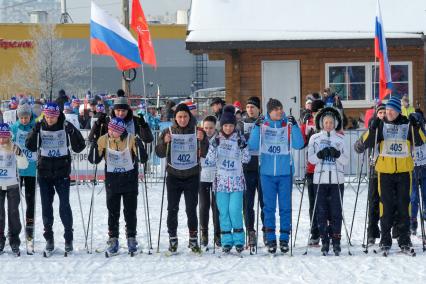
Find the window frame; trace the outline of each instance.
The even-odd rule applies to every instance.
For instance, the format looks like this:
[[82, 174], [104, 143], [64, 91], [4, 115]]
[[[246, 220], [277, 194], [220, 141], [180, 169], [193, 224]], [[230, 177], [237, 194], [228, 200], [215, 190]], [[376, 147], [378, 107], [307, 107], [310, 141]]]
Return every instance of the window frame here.
[[[329, 68], [331, 67], [364, 66], [366, 74], [365, 75], [365, 85], [366, 87], [365, 94], [366, 100], [346, 101], [342, 100], [343, 107], [348, 108], [365, 108], [373, 106], [375, 100], [371, 99], [373, 92], [373, 80], [372, 75], [374, 65], [379, 66], [378, 62], [360, 62], [337, 62], [333, 63], [325, 63], [325, 85], [327, 88], [330, 86], [329, 79]], [[408, 65], [408, 85], [409, 97], [411, 105], [413, 101], [413, 65], [412, 61], [391, 61], [390, 65]]]

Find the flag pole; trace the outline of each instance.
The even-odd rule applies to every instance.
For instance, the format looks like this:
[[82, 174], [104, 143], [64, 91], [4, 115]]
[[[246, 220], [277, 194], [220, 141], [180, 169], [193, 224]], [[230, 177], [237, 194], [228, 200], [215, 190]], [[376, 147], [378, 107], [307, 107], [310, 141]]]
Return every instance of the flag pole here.
[[90, 57], [90, 91], [93, 96], [93, 55], [91, 52]]

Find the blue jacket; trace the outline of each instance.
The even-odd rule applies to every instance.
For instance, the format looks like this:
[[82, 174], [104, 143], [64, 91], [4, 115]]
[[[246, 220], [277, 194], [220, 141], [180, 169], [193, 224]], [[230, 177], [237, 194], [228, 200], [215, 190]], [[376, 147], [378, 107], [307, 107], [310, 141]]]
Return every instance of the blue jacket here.
[[[283, 176], [290, 175], [290, 154], [284, 155], [268, 154], [262, 153], [260, 156], [260, 172], [262, 175], [277, 176]], [[259, 146], [260, 136], [260, 126], [255, 125], [250, 135], [248, 142], [249, 150], [252, 151], [259, 151], [260, 145]], [[292, 125], [292, 149], [302, 149], [304, 145], [304, 140], [300, 129], [298, 125]], [[287, 126], [287, 119], [284, 115], [280, 121], [274, 121], [270, 119], [269, 114], [265, 118], [264, 124], [268, 126], [274, 128], [282, 128], [283, 126]], [[294, 173], [294, 166], [291, 171]]]
[[19, 145], [17, 141], [16, 142], [17, 138], [18, 129], [22, 131], [31, 132], [31, 131], [35, 124], [36, 123], [34, 115], [32, 115], [31, 118], [30, 122], [26, 125], [22, 125], [18, 119], [11, 127], [12, 136], [12, 141], [20, 147], [23, 151], [27, 158], [29, 163], [28, 168], [19, 170], [19, 175], [22, 176], [30, 176], [35, 177], [36, 175], [36, 160], [31, 159], [30, 155], [31, 156], [37, 154], [31, 152], [25, 148], [25, 140], [23, 145]]

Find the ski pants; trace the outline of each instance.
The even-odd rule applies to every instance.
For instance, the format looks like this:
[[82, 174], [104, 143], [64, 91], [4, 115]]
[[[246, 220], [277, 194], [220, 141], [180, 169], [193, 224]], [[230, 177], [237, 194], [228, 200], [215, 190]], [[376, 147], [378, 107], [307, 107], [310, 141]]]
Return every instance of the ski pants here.
[[[320, 236], [323, 241], [327, 241], [331, 239], [337, 240], [341, 240], [342, 217], [342, 213], [341, 198], [343, 202], [343, 197], [344, 185], [342, 184], [339, 185], [335, 184], [320, 184], [318, 188], [317, 204], [317, 208], [316, 213], [318, 217], [318, 227]], [[316, 189], [318, 185], [314, 183], [315, 189]]]
[[[380, 197], [381, 234], [382, 232], [381, 241], [382, 245], [391, 247], [392, 243], [391, 233], [391, 229], [395, 221], [399, 233], [398, 244], [400, 245], [409, 245], [410, 240], [409, 231], [409, 210], [412, 174], [411, 172], [407, 172], [403, 173], [396, 173], [392, 174], [378, 173], [378, 189]], [[394, 207], [396, 208], [398, 217], [394, 221], [395, 215]]]
[[208, 182], [201, 182], [199, 193], [199, 207], [200, 229], [202, 231], [208, 231], [209, 225], [209, 220], [210, 206], [212, 210], [212, 216], [214, 228], [215, 239], [219, 239], [220, 235], [219, 214], [215, 198], [215, 195], [212, 190], [212, 183]]
[[106, 193], [106, 201], [108, 212], [108, 231], [109, 237], [114, 238], [119, 238], [119, 225], [121, 206], [121, 200], [123, 200], [123, 211], [124, 217], [126, 224], [126, 237], [136, 237], [137, 231], [136, 229], [137, 225], [137, 203], [138, 191], [120, 192], [115, 192], [107, 188]]
[[261, 220], [264, 225], [264, 215], [263, 208], [264, 206], [262, 189], [258, 171], [245, 171], [244, 174], [246, 182], [246, 190], [244, 193], [244, 208], [243, 206], [244, 214], [245, 224], [247, 232], [251, 231], [255, 231], [254, 224], [255, 226], [255, 210], [254, 212], [256, 190], [258, 195], [260, 214]]
[[276, 213], [277, 199], [278, 199], [280, 222], [280, 240], [284, 240], [288, 241], [291, 230], [291, 208], [292, 186], [292, 178], [290, 175], [284, 176], [275, 176], [261, 175], [261, 181], [263, 189], [263, 194], [264, 206], [266, 238], [268, 242], [272, 241], [276, 241]]
[[312, 222], [311, 237], [313, 239], [318, 239], [319, 237], [318, 221], [317, 220], [318, 217], [316, 213], [312, 221], [312, 219], [313, 212], [315, 203], [315, 195], [316, 189], [313, 183], [313, 173], [306, 173], [306, 182], [308, 191], [309, 207], [309, 217]]
[[380, 238], [380, 230], [378, 225], [380, 218], [380, 212], [379, 207], [380, 199], [378, 191], [378, 179], [376, 174], [374, 173], [369, 183], [368, 200], [369, 204], [368, 219], [368, 227], [367, 232], [368, 238]]
[[6, 217], [5, 212], [5, 201], [7, 197], [7, 205], [8, 209], [7, 211], [8, 227], [9, 233], [8, 231], [9, 241], [11, 246], [20, 246], [20, 240], [19, 235], [22, 228], [20, 220], [19, 206], [20, 202], [20, 194], [18, 185], [14, 186], [9, 186], [6, 190], [0, 189], [0, 238], [5, 239], [5, 232], [4, 234]]
[[[421, 190], [422, 202], [422, 207], [424, 211], [424, 206], [426, 203], [426, 175], [423, 174], [421, 169], [420, 171], [416, 166], [415, 170], [415, 174], [413, 174], [413, 180], [412, 184], [413, 186], [411, 194], [411, 216], [410, 214], [411, 219], [417, 219], [419, 208], [419, 201], [420, 197], [419, 194], [419, 190]], [[423, 211], [423, 217], [426, 217], [426, 215]]]
[[26, 210], [25, 214], [26, 218], [26, 232], [28, 236], [33, 236], [34, 218], [35, 194], [35, 188], [36, 178], [31, 176], [21, 176], [20, 178], [20, 182], [21, 188], [25, 186], [25, 192]]
[[64, 237], [66, 242], [73, 240], [73, 219], [72, 212], [69, 200], [70, 192], [70, 178], [49, 178], [39, 177], [38, 179], [40, 188], [40, 192], [42, 209], [42, 216], [44, 227], [44, 233], [43, 235], [46, 240], [53, 240], [53, 234], [52, 227], [54, 222], [53, 209], [53, 205], [55, 190], [58, 195], [59, 199], [59, 209], [60, 217], [64, 227]]
[[237, 192], [216, 192], [216, 200], [219, 210], [220, 217], [221, 239], [222, 246], [244, 245], [245, 239], [244, 231], [243, 226], [243, 218], [242, 214], [243, 206], [243, 194], [242, 190]]
[[186, 210], [188, 228], [190, 233], [193, 232], [197, 232], [198, 225], [197, 210], [198, 201], [199, 175], [197, 175], [183, 179], [181, 179], [170, 174], [166, 177], [167, 191], [167, 199], [168, 203], [167, 210], [168, 210], [167, 221], [168, 232], [170, 237], [177, 237], [178, 215], [180, 199], [182, 194], [184, 194]]

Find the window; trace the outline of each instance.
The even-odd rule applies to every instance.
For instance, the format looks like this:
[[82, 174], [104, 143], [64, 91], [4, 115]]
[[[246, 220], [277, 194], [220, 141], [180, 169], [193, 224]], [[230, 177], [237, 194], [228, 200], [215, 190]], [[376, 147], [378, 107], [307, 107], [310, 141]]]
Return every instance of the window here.
[[[326, 86], [330, 87], [331, 91], [337, 93], [341, 99], [344, 106], [354, 108], [371, 106], [374, 102], [375, 93], [378, 96], [378, 68], [377, 72], [373, 62], [368, 62], [364, 63], [328, 63], [325, 65], [326, 71]], [[393, 85], [393, 95], [401, 96], [408, 93], [411, 103], [413, 98], [412, 89], [412, 62], [391, 62], [391, 70]]]

